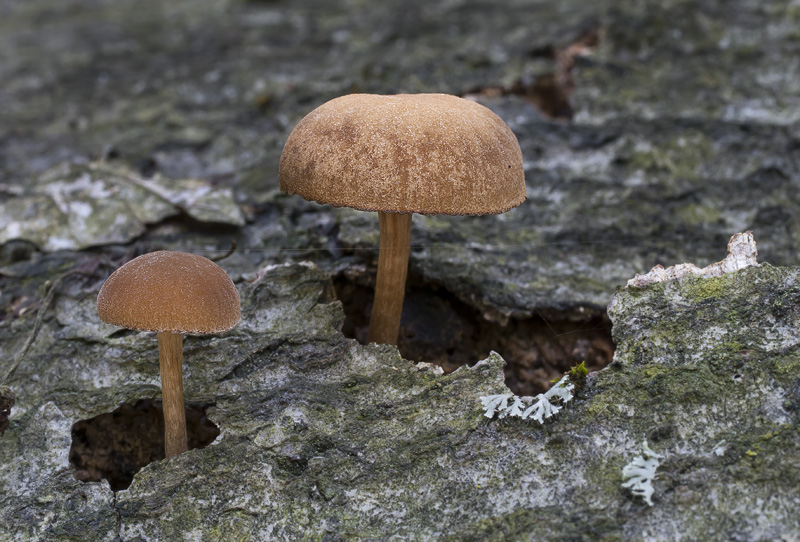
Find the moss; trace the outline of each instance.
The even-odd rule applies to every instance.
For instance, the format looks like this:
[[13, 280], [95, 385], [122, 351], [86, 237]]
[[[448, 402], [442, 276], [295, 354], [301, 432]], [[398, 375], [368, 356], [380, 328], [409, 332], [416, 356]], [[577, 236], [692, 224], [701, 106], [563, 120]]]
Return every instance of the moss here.
[[705, 224], [714, 224], [719, 222], [724, 219], [724, 215], [721, 209], [713, 203], [691, 203], [676, 209], [676, 216], [681, 222], [691, 226], [697, 226]]
[[774, 369], [777, 374], [783, 377], [789, 377], [796, 378], [800, 377], [800, 351], [793, 351], [787, 356], [783, 356], [775, 360]]
[[611, 391], [606, 391], [593, 396], [587, 409], [587, 413], [589, 417], [606, 416], [613, 417], [616, 413], [616, 408], [614, 408], [620, 401], [620, 395], [617, 394]]
[[690, 300], [696, 302], [700, 302], [712, 299], [718, 299], [724, 296], [730, 288], [731, 283], [731, 279], [729, 275], [725, 275], [718, 277], [705, 278], [699, 277], [690, 277], [681, 282], [681, 292]]
[[594, 459], [587, 461], [586, 466], [587, 480], [592, 487], [595, 488], [596, 494], [604, 499], [612, 499], [617, 495], [621, 493], [620, 488], [622, 481], [622, 468], [627, 462], [625, 458], [620, 457], [615, 461], [610, 461], [607, 457], [599, 456]]
[[[469, 521], [454, 534], [443, 538], [449, 541], [479, 541], [534, 540], [543, 538], [574, 541], [596, 541], [609, 542], [623, 539], [620, 526], [610, 512], [580, 507], [569, 511], [569, 520], [556, 523], [552, 521], [564, 512], [555, 507], [539, 507], [541, 508], [524, 509], [485, 520]], [[545, 524], [552, 527], [545, 528]]]
[[660, 143], [646, 150], [633, 151], [629, 164], [631, 168], [652, 172], [662, 171], [669, 173], [675, 179], [679, 180], [695, 178], [699, 173], [699, 167], [706, 162], [713, 152], [712, 144], [704, 134], [696, 131], [689, 131], [677, 138]]

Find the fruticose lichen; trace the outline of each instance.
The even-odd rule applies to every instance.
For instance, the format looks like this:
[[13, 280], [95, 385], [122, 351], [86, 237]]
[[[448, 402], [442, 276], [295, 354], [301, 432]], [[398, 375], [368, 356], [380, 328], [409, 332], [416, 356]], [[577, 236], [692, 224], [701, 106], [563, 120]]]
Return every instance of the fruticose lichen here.
[[532, 398], [526, 397], [519, 397], [512, 393], [484, 396], [479, 398], [484, 408], [486, 417], [491, 418], [496, 415], [500, 419], [507, 417], [519, 417], [523, 419], [531, 418], [543, 424], [545, 419], [552, 417], [560, 411], [564, 404], [573, 399], [574, 384], [569, 382], [569, 375], [565, 375], [549, 390]]
[[623, 488], [629, 488], [634, 495], [641, 496], [649, 506], [654, 506], [651, 499], [654, 491], [652, 483], [656, 475], [656, 470], [659, 465], [659, 459], [663, 459], [664, 456], [656, 453], [650, 448], [646, 439], [644, 439], [642, 447], [642, 455], [636, 457], [622, 469], [622, 475], [625, 481], [621, 484]]

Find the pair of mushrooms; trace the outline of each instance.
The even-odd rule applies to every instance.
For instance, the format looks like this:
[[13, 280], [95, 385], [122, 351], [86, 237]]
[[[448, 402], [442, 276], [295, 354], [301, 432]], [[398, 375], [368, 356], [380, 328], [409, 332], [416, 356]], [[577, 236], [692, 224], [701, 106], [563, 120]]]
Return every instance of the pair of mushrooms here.
[[[432, 94], [384, 96], [356, 94], [330, 100], [303, 118], [289, 136], [280, 159], [279, 175], [281, 190], [320, 203], [379, 212], [380, 242], [378, 274], [368, 341], [397, 345], [409, 257], [412, 213], [462, 215], [498, 214], [513, 208], [526, 198], [521, 148], [512, 132], [498, 116], [477, 103], [450, 95]], [[110, 276], [97, 296], [100, 319], [122, 327], [158, 332], [165, 425], [166, 458], [188, 450], [182, 387], [182, 334], [222, 333], [232, 328], [240, 318], [239, 295], [230, 278], [219, 266], [202, 257], [186, 253], [161, 251], [134, 258]]]

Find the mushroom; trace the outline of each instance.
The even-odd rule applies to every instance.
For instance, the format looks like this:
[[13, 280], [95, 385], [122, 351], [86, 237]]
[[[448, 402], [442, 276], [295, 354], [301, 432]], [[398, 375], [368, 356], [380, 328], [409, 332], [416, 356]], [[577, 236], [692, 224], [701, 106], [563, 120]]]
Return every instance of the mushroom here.
[[167, 458], [180, 454], [188, 449], [182, 379], [182, 335], [221, 333], [230, 330], [240, 320], [240, 302], [238, 292], [232, 281], [222, 268], [204, 257], [183, 252], [157, 251], [137, 257], [117, 269], [104, 283], [97, 297], [98, 314], [103, 321], [125, 328], [157, 332], [159, 346], [163, 409], [165, 425], [165, 454]]
[[502, 213], [520, 204], [526, 197], [522, 154], [516, 137], [502, 120], [487, 108], [469, 100], [446, 94], [384, 95], [353, 94], [340, 97], [321, 105], [301, 120], [290, 134], [280, 158], [279, 175], [281, 190], [320, 203], [378, 212], [380, 232], [378, 274], [368, 337], [369, 342], [397, 344], [410, 248], [411, 214], [481, 215]]

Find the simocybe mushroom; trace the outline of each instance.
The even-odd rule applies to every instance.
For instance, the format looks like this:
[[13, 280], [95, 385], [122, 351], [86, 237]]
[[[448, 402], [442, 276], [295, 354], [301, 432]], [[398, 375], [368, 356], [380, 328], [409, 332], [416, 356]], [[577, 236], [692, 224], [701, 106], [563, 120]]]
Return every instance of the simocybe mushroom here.
[[98, 314], [103, 321], [125, 328], [157, 332], [160, 358], [160, 369], [165, 430], [165, 454], [167, 458], [180, 454], [188, 449], [182, 379], [182, 334], [214, 334], [230, 330], [240, 320], [240, 302], [238, 292], [229, 276], [215, 263], [201, 256], [182, 252], [158, 251], [137, 257], [117, 269], [105, 282], [98, 295], [97, 302]]
[[318, 107], [301, 120], [290, 134], [280, 158], [279, 175], [281, 190], [320, 203], [378, 212], [380, 232], [378, 275], [368, 337], [369, 342], [397, 344], [410, 248], [411, 214], [483, 215], [503, 213], [520, 204], [526, 197], [522, 154], [517, 139], [502, 119], [487, 108], [472, 101], [445, 94], [389, 95], [353, 94], [337, 98]]

